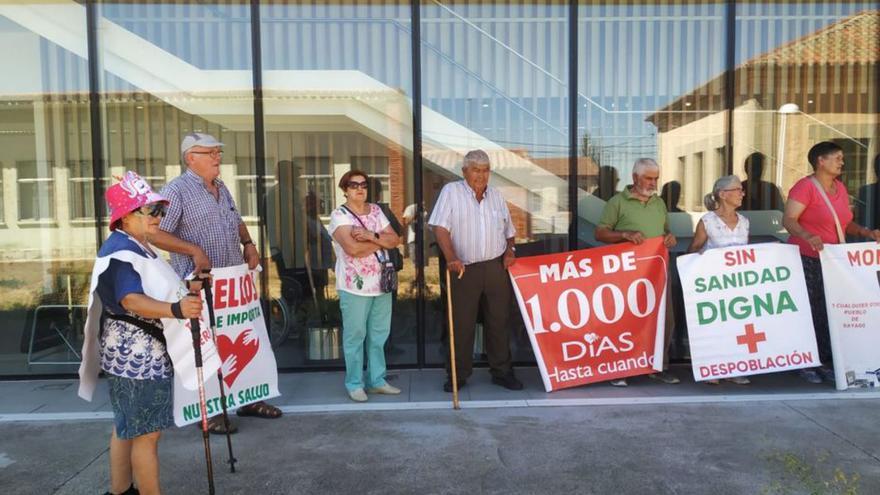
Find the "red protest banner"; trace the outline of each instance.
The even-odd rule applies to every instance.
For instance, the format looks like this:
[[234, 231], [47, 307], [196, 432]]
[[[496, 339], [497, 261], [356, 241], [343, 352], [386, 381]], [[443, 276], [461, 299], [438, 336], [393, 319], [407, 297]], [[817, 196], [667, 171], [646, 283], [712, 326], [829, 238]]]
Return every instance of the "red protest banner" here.
[[639, 245], [627, 243], [557, 254], [518, 258], [509, 271], [514, 289], [542, 376], [546, 392], [596, 382], [655, 372], [662, 370], [663, 342], [668, 255], [661, 238], [657, 236]]

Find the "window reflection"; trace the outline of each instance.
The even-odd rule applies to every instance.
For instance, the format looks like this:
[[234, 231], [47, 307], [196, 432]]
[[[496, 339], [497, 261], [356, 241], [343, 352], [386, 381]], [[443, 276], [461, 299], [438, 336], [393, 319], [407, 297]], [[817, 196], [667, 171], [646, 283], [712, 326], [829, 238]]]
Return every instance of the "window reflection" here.
[[[492, 170], [490, 183], [501, 191], [507, 201], [516, 230], [517, 254], [522, 255], [563, 251], [568, 245], [569, 214], [567, 184], [569, 179], [568, 148], [567, 34], [566, 5], [559, 2], [538, 0], [511, 4], [492, 2], [425, 2], [422, 8], [423, 143], [425, 210], [429, 215], [441, 187], [449, 181], [461, 180], [462, 157], [470, 149], [483, 149], [488, 153]], [[442, 343], [445, 320], [441, 296], [445, 266], [436, 256], [440, 250], [431, 249], [425, 276], [432, 295], [428, 304], [426, 360], [431, 363], [442, 363], [446, 357]], [[533, 358], [517, 308], [512, 307], [513, 359], [530, 362]], [[478, 324], [474, 353], [477, 360], [484, 359], [481, 328]]]
[[[270, 292], [286, 308], [288, 324], [276, 340], [276, 356], [280, 367], [342, 365], [341, 348], [336, 334], [341, 323], [331, 242], [327, 229], [331, 212], [346, 200], [337, 185], [342, 175], [353, 167], [370, 175], [369, 201], [380, 205], [392, 224], [403, 234], [401, 220], [405, 207], [414, 201], [412, 153], [411, 67], [409, 2], [373, 2], [361, 5], [333, 1], [316, 8], [311, 1], [261, 4], [265, 122], [268, 169], [275, 172], [267, 192], [267, 227], [273, 263], [270, 269]], [[415, 364], [417, 322], [415, 293], [401, 290], [394, 296], [391, 335], [385, 349], [388, 364]], [[406, 262], [398, 274], [401, 288], [412, 287], [415, 280], [415, 268]]]
[[724, 149], [728, 138], [724, 99], [725, 3], [716, 1], [703, 1], [684, 4], [669, 2], [634, 4], [627, 2], [592, 0], [580, 2], [578, 17], [579, 46], [585, 47], [578, 55], [578, 134], [584, 145], [581, 151], [597, 184], [593, 190], [582, 190], [578, 207], [580, 241], [588, 245], [596, 243], [592, 234], [605, 201], [631, 183], [631, 166], [638, 157], [654, 157], [661, 166], [661, 195], [671, 213], [670, 226], [678, 237], [692, 235], [693, 220], [688, 213], [702, 210], [702, 196], [724, 169]]
[[88, 74], [84, 50], [86, 39], [84, 7], [74, 3], [28, 5], [22, 2], [6, 2], [0, 8], [0, 64], [4, 72], [0, 80], [0, 175], [2, 179], [0, 238], [0, 318], [4, 322], [0, 350], [0, 375], [30, 373], [70, 373], [76, 371], [82, 338], [81, 307], [86, 301], [90, 270], [96, 247], [93, 214], [90, 130], [88, 124]]
[[[744, 183], [746, 209], [755, 210], [749, 214], [753, 233], [763, 236], [781, 237], [780, 210], [791, 186], [802, 177], [813, 172], [806, 158], [808, 149], [819, 141], [832, 141], [843, 147], [847, 167], [842, 179], [853, 195], [863, 185], [876, 179], [869, 161], [878, 151], [877, 101], [879, 82], [876, 67], [880, 45], [880, 12], [873, 2], [829, 2], [775, 3], [737, 3], [736, 12], [736, 50], [733, 171], [749, 180]], [[858, 211], [866, 211], [867, 204], [854, 197], [852, 202]]]
[[[0, 5], [0, 41], [17, 49], [0, 51], [0, 64], [7, 69], [0, 85], [0, 313], [14, 334], [12, 347], [0, 347], [0, 373], [71, 372], [76, 367], [45, 364], [75, 359], [61, 338], [71, 336], [74, 307], [85, 303], [89, 267], [96, 248], [96, 221], [105, 211], [93, 198], [126, 168], [136, 170], [157, 189], [181, 172], [178, 142], [187, 131], [209, 132], [227, 144], [220, 171], [254, 236], [263, 225], [272, 335], [280, 367], [339, 365], [332, 341], [310, 337], [310, 329], [332, 328], [339, 320], [332, 255], [325, 232], [330, 213], [343, 201], [337, 180], [350, 167], [362, 168], [376, 180], [369, 191], [403, 233], [401, 282], [395, 306], [388, 362], [405, 365], [417, 363], [416, 331], [426, 331], [428, 365], [443, 362], [442, 263], [425, 221], [443, 184], [459, 179], [462, 154], [473, 148], [487, 149], [495, 172], [492, 179], [507, 198], [517, 229], [518, 255], [567, 250], [571, 213], [576, 217], [580, 246], [594, 245], [593, 230], [606, 200], [630, 183], [631, 165], [638, 156], [656, 157], [662, 166], [661, 195], [672, 213], [671, 226], [680, 238], [688, 237], [703, 209], [700, 199], [717, 177], [732, 172], [742, 177], [754, 240], [782, 239], [781, 212], [791, 184], [811, 171], [804, 157], [813, 143], [827, 139], [843, 147], [847, 164], [844, 176], [860, 224], [880, 227], [880, 126], [878, 120], [880, 13], [875, 2], [806, 1], [794, 2], [701, 0], [689, 3], [580, 0], [576, 19], [570, 20], [567, 1], [537, 0], [518, 2], [443, 0], [421, 2], [422, 126], [422, 197], [415, 197], [413, 161], [411, 2], [261, 1], [264, 135], [254, 136], [250, 2], [96, 2], [100, 26], [97, 38], [101, 129], [91, 129], [85, 7], [81, 1], [61, 0], [46, 4], [16, 0]], [[578, 88], [568, 87], [568, 22], [577, 22]], [[424, 269], [425, 329], [418, 329], [416, 273]], [[95, 132], [103, 139], [101, 179], [95, 179], [91, 142]], [[515, 359], [532, 359], [524, 331], [517, 326]], [[569, 135], [577, 132], [576, 176], [569, 176]], [[569, 94], [576, 95], [577, 129], [568, 129]], [[257, 163], [255, 139], [266, 143], [265, 176]], [[568, 205], [568, 181], [578, 184], [578, 204]], [[52, 303], [64, 306], [55, 313], [36, 311]], [[415, 245], [416, 231], [424, 232], [423, 245]]]
[[872, 181], [860, 187], [858, 191], [857, 214], [857, 222], [862, 225], [872, 229], [876, 229], [880, 228], [880, 179], [880, 152], [874, 156], [868, 180]]

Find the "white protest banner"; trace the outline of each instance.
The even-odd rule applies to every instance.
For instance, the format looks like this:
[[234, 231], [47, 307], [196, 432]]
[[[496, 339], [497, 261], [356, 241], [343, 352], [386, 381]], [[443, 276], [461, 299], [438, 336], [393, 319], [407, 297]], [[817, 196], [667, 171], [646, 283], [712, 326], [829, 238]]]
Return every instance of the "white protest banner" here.
[[820, 253], [831, 339], [836, 385], [837, 389], [877, 387], [880, 370], [880, 247], [876, 242], [836, 245], [825, 245]]
[[[228, 408], [232, 410], [248, 404], [274, 397], [279, 395], [276, 363], [267, 332], [256, 281], [257, 272], [248, 270], [246, 263], [238, 266], [212, 269], [213, 281], [213, 298], [216, 322], [217, 350], [220, 357]], [[175, 373], [174, 408], [175, 423], [180, 426], [200, 421], [200, 412], [198, 392], [184, 387], [180, 375]], [[218, 380], [215, 372], [204, 376], [208, 417], [222, 413]]]
[[774, 372], [819, 366], [819, 359], [802, 265], [797, 247], [784, 244], [758, 244], [708, 250], [701, 254], [693, 254], [679, 257], [677, 261], [683, 292], [694, 378], [699, 381]]

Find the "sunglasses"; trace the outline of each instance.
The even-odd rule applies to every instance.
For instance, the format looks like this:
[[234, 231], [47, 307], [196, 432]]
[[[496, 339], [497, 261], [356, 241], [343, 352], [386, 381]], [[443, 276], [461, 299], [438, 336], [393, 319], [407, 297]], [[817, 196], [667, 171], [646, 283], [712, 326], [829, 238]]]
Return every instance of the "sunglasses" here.
[[211, 150], [213, 151], [191, 151], [188, 153], [193, 154], [208, 155], [212, 157], [222, 157], [224, 152], [216, 150]]
[[350, 181], [345, 185], [350, 189], [360, 189], [367, 190], [368, 188], [368, 184], [366, 181], [360, 182], [354, 181]]
[[146, 205], [134, 211], [135, 213], [146, 216], [157, 217], [164, 217], [166, 214], [166, 205], [163, 203], [153, 203], [155, 204]]

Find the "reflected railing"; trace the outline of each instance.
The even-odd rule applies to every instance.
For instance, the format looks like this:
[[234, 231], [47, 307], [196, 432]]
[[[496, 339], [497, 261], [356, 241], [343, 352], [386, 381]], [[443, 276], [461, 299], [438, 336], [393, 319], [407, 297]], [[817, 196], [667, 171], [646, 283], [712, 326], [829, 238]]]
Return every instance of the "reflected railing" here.
[[[105, 58], [106, 69], [126, 78], [134, 85], [189, 113], [211, 115], [222, 120], [222, 114], [232, 114], [251, 110], [250, 79], [244, 71], [204, 71], [164, 51], [163, 64], [173, 58], [173, 66], [184, 70], [171, 79], [162, 76], [158, 71], [147, 72], [141, 67], [151, 57], [143, 57], [125, 62], [126, 52], [117, 52], [118, 41], [127, 41], [141, 49], [162, 50], [158, 46], [119, 26], [102, 17], [101, 24], [109, 51]], [[439, 47], [423, 39], [420, 47], [444, 63], [454, 67], [468, 82], [487, 92], [489, 98], [502, 100], [519, 114], [514, 120], [525, 119], [564, 143], [569, 132], [575, 132], [555, 124], [530, 108], [519, 99], [505, 93], [499, 86], [459, 61]], [[438, 0], [432, 0], [432, 4], [450, 15], [464, 26], [491, 41], [494, 47], [510, 55], [521, 63], [517, 69], [526, 69], [543, 77], [558, 88], [560, 94], [568, 94], [568, 83], [522, 53]], [[433, 129], [431, 146], [459, 151], [470, 144], [481, 143], [491, 148], [511, 148], [491, 137], [494, 131], [490, 128], [488, 137], [459, 125], [454, 127], [447, 122]], [[291, 22], [317, 23], [338, 22], [390, 23], [403, 34], [411, 36], [411, 25], [394, 18], [370, 19], [326, 19], [290, 19]], [[580, 91], [575, 91], [580, 103], [581, 99], [604, 114], [647, 114], [647, 110], [611, 109]], [[83, 52], [82, 35], [74, 40], [60, 32], [41, 34], [68, 47], [77, 54]], [[506, 178], [510, 184], [534, 190], [533, 175], [508, 173]], [[31, 5], [28, 28], [46, 29], [46, 18], [40, 21], [34, 18], [34, 9]], [[589, 221], [597, 221], [596, 208], [579, 209], [579, 214]], [[568, 186], [561, 182], [551, 181], [537, 185], [564, 191]], [[540, 164], [526, 156], [517, 155], [516, 161], [528, 162], [531, 167], [540, 168]], [[560, 211], [568, 211], [561, 199], [555, 202], [551, 200], [546, 204]], [[705, 110], [682, 110], [666, 111], [672, 113], [706, 113]], [[196, 87], [183, 87], [182, 81], [199, 81]], [[242, 94], [233, 96], [229, 90], [233, 87]], [[246, 17], [234, 18], [227, 14], [224, 18], [244, 21]], [[123, 71], [117, 68], [120, 63], [127, 64]], [[207, 84], [212, 80], [216, 82], [222, 78], [222, 84]], [[225, 99], [223, 105], [217, 105], [217, 99]], [[643, 140], [648, 137], [639, 135], [632, 138]], [[432, 129], [426, 125], [425, 130], [430, 134]], [[212, 77], [192, 77], [208, 74]], [[402, 119], [398, 125], [408, 125]], [[71, 6], [83, 7], [70, 1]], [[524, 143], [537, 146], [541, 143]], [[17, 6], [4, 6], [8, 9]], [[388, 90], [392, 89], [378, 83]]]

